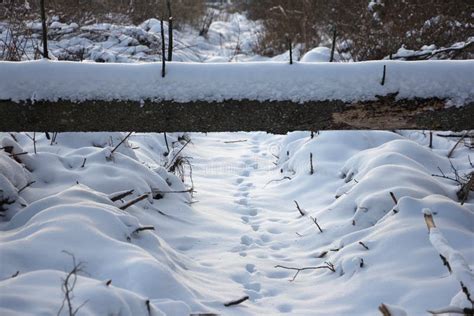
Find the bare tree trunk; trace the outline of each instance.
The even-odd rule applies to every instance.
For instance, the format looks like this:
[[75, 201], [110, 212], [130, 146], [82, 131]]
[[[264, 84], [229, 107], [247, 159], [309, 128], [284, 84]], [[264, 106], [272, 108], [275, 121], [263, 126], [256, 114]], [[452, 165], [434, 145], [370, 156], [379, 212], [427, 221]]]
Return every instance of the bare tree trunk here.
[[48, 49], [47, 44], [47, 34], [46, 15], [44, 1], [45, 0], [40, 0], [41, 19], [42, 23], [42, 30], [43, 50], [43, 57], [49, 59]]

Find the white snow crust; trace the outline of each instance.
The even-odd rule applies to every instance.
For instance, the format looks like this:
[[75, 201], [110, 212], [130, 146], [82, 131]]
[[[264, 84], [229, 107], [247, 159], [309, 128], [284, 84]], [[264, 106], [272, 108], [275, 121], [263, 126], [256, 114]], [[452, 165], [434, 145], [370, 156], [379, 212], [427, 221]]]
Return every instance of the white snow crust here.
[[[219, 101], [227, 99], [241, 100], [246, 99], [263, 101], [268, 100], [290, 100], [296, 102], [316, 100], [341, 100], [346, 102], [372, 100], [378, 95], [386, 95], [390, 93], [398, 93], [397, 98], [434, 98], [449, 99], [456, 104], [471, 102], [474, 97], [474, 62], [469, 60], [465, 61], [435, 61], [413, 62], [381, 61], [354, 63], [299, 63], [292, 65], [274, 62], [252, 63], [217, 63], [213, 64], [193, 63], [168, 63], [166, 78], [161, 78], [161, 67], [160, 63], [128, 64], [112, 64], [42, 61], [16, 63], [0, 62], [0, 73], [7, 75], [0, 77], [0, 99], [23, 100], [53, 100], [63, 99], [76, 101], [93, 100], [172, 100], [180, 102], [201, 101]], [[381, 85], [384, 65], [386, 68], [385, 85]]]

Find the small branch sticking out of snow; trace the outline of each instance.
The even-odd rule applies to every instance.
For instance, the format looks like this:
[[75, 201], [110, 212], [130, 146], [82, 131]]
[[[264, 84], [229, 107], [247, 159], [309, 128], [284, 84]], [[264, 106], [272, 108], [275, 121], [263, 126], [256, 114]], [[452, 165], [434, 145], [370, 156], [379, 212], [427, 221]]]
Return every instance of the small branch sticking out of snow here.
[[431, 130], [429, 133], [429, 148], [432, 149], [433, 147], [433, 133]]
[[367, 250], [369, 250], [368, 246], [367, 246], [361, 241], [359, 241], [359, 244]]
[[147, 308], [148, 314], [149, 315], [151, 315], [151, 303], [149, 299], [147, 299], [145, 303]]
[[463, 141], [465, 137], [466, 137], [468, 132], [466, 131], [458, 141], [457, 141], [448, 154], [447, 158], [451, 158], [455, 150], [461, 142], [462, 141]]
[[111, 155], [119, 148], [121, 144], [125, 142], [133, 133], [134, 132], [130, 132], [115, 148], [111, 151]]
[[297, 201], [295, 199], [294, 202], [296, 205], [297, 209], [301, 215], [301, 216], [305, 216], [306, 215], [305, 213], [300, 207]]
[[386, 65], [384, 65], [383, 70], [383, 74], [382, 79], [380, 84], [383, 86], [385, 85], [386, 77]]
[[317, 227], [322, 234], [323, 232], [323, 231], [318, 223], [316, 218], [310, 217], [311, 219]]
[[399, 204], [398, 203], [397, 199], [392, 191], [391, 193], [390, 191], [390, 195], [395, 205]]
[[434, 222], [433, 217], [430, 210], [426, 208], [424, 209], [423, 210], [424, 218], [429, 231], [431, 231], [431, 229], [436, 228], [436, 226]]
[[63, 252], [71, 256], [73, 263], [73, 269], [67, 274], [66, 278], [62, 280], [63, 282], [61, 287], [64, 294], [64, 298], [61, 306], [57, 314], [60, 315], [66, 303], [67, 303], [68, 311], [70, 316], [76, 315], [80, 308], [85, 305], [87, 301], [83, 302], [81, 305], [74, 309], [72, 305], [73, 293], [72, 293], [75, 287], [77, 280], [77, 274], [83, 271], [83, 262], [76, 263], [76, 259], [73, 254], [63, 250]]

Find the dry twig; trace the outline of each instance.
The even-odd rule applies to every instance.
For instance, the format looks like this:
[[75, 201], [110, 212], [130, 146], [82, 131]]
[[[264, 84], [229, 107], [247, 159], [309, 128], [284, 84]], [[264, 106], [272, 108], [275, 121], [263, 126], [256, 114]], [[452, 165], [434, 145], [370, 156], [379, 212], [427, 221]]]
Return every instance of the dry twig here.
[[111, 155], [119, 148], [121, 144], [125, 142], [133, 133], [134, 132], [129, 132], [129, 133], [115, 148], [111, 151]]
[[301, 215], [301, 216], [305, 216], [306, 215], [300, 207], [297, 201], [295, 199], [294, 202], [296, 205], [297, 209]]
[[122, 210], [124, 210], [137, 203], [147, 198], [148, 196], [148, 194], [144, 194], [136, 198], [131, 200], [125, 204], [119, 207]]
[[77, 280], [77, 274], [83, 271], [83, 265], [81, 262], [77, 263], [74, 255], [64, 250], [63, 252], [71, 256], [73, 263], [73, 268], [67, 275], [65, 279], [63, 279], [62, 287], [61, 287], [64, 294], [64, 298], [61, 306], [57, 314], [60, 315], [66, 303], [68, 308], [69, 316], [73, 316], [76, 315], [80, 308], [85, 305], [87, 301], [83, 302], [81, 305], [74, 309], [72, 305], [72, 300], [74, 297], [72, 293], [76, 284]]
[[465, 137], [466, 137], [468, 132], [465, 132], [461, 137], [455, 144], [448, 154], [447, 158], [451, 158], [451, 157], [453, 154], [455, 150], [461, 142], [462, 141], [463, 141]]
[[323, 232], [323, 231], [318, 223], [316, 218], [312, 217], [310, 217], [311, 219], [317, 227], [322, 234]]
[[120, 200], [130, 195], [134, 192], [133, 188], [132, 190], [125, 191], [114, 193], [110, 195], [109, 194], [109, 199], [113, 202]]
[[280, 265], [276, 265], [275, 268], [279, 268], [291, 270], [295, 270], [296, 272], [292, 279], [289, 281], [291, 282], [295, 280], [298, 275], [301, 271], [310, 270], [324, 269], [328, 269], [332, 271], [333, 272], [335, 272], [335, 269], [333, 264], [329, 262], [325, 262], [325, 265], [321, 266], [307, 267], [300, 268], [294, 267], [288, 267]]

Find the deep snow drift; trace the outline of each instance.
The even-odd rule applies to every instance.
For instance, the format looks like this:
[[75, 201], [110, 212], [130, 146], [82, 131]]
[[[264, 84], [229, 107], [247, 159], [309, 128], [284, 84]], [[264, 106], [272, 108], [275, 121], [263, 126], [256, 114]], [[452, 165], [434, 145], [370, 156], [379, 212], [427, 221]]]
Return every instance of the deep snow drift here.
[[[73, 256], [81, 268], [72, 293], [72, 307], [80, 308], [78, 314], [167, 315], [188, 315], [192, 312], [209, 312], [228, 315], [280, 314], [305, 315], [374, 315], [382, 302], [392, 311], [405, 311], [410, 315], [419, 315], [451, 305], [460, 308], [471, 306], [461, 288], [459, 281], [472, 293], [472, 268], [474, 261], [474, 195], [461, 206], [457, 199], [458, 183], [432, 174], [455, 177], [454, 169], [462, 178], [474, 170], [469, 138], [459, 144], [450, 160], [447, 156], [457, 140], [434, 136], [432, 149], [428, 148], [429, 134], [420, 132], [324, 132], [312, 135], [308, 132], [295, 132], [282, 137], [260, 133], [190, 134], [191, 141], [179, 155], [192, 164], [192, 180], [186, 163], [180, 166], [185, 170], [185, 182], [165, 170], [188, 139], [179, 135], [168, 135], [172, 151], [168, 156], [163, 134], [134, 134], [113, 153], [113, 149], [126, 135], [118, 133], [59, 134], [52, 145], [43, 135], [37, 134], [36, 155], [31, 140], [25, 133], [3, 134], [0, 155], [2, 215], [0, 226], [0, 312], [5, 315], [57, 314], [65, 296], [60, 287], [73, 267]], [[445, 253], [455, 269], [459, 262], [467, 262], [462, 273], [449, 273], [439, 256], [439, 252]], [[433, 215], [438, 231], [428, 234], [422, 211], [428, 209]], [[246, 296], [250, 298], [239, 306], [225, 307], [223, 303]], [[144, 193], [148, 197], [124, 210], [119, 209]], [[117, 194], [134, 189], [132, 194], [117, 200]], [[444, 238], [455, 252], [439, 246]], [[320, 267], [326, 268], [297, 271], [288, 268]], [[186, 190], [194, 184], [193, 197]], [[67, 304], [63, 307], [62, 315], [68, 314]], [[304, 216], [296, 209], [296, 200]], [[313, 157], [313, 175], [310, 161]]]
[[[474, 76], [474, 62], [469, 60], [465, 61], [433, 61], [415, 62], [381, 61], [354, 63], [298, 63], [293, 65], [269, 62], [257, 63], [217, 63], [213, 64], [191, 63], [168, 63], [166, 78], [161, 78], [161, 64], [106, 64], [67, 62], [52, 62], [44, 60], [18, 63], [0, 62], [0, 73], [9, 74], [0, 78], [0, 99], [25, 100], [54, 100], [63, 99], [76, 101], [91, 100], [133, 100], [137, 101], [151, 99], [185, 102], [198, 100], [207, 101], [219, 101], [227, 99], [241, 100], [246, 99], [263, 101], [268, 100], [288, 100], [299, 102], [314, 100], [340, 100], [348, 102], [354, 101], [375, 100], [377, 95], [386, 95], [390, 93], [398, 93], [397, 98], [433, 98], [448, 99], [457, 104], [474, 101]], [[380, 84], [386, 67], [385, 85]]]

